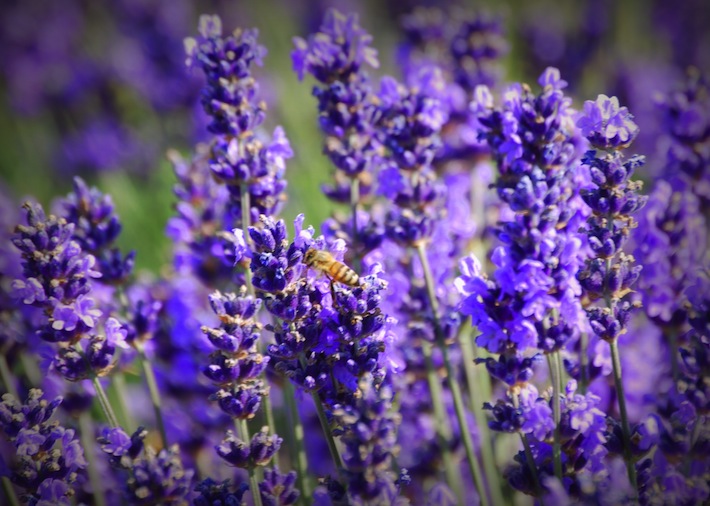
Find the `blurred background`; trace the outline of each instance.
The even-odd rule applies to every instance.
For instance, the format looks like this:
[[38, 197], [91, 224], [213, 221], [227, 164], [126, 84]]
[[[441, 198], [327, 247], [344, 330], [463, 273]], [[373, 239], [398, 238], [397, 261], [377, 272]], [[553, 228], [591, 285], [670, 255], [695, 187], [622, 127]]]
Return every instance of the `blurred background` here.
[[[284, 216], [288, 221], [304, 211], [308, 223], [317, 224], [330, 214], [334, 205], [321, 196], [320, 184], [330, 180], [331, 166], [321, 153], [322, 139], [316, 125], [316, 101], [311, 95], [311, 81], [299, 82], [291, 67], [292, 38], [316, 31], [328, 6], [361, 14], [361, 24], [372, 34], [382, 65], [376, 74], [400, 76], [395, 56], [404, 36], [401, 19], [419, 5], [447, 6], [446, 2], [387, 0], [357, 1], [293, 0], [240, 1], [209, 0], [4, 0], [0, 12], [0, 190], [19, 202], [31, 194], [45, 205], [71, 189], [72, 176], [79, 175], [111, 195], [124, 224], [121, 249], [137, 249], [137, 268], [157, 269], [170, 257], [164, 227], [172, 212], [174, 175], [164, 153], [171, 147], [188, 156], [196, 143], [209, 139], [199, 101], [201, 76], [185, 70], [183, 38], [195, 34], [200, 13], [218, 13], [222, 18], [225, 31], [238, 27], [258, 27], [268, 54], [258, 73], [262, 96], [269, 105], [266, 130], [282, 124], [296, 153], [288, 166], [289, 200]], [[671, 91], [690, 65], [710, 69], [710, 2], [703, 0], [581, 0], [573, 1], [461, 1], [464, 8], [492, 13], [503, 21], [510, 50], [505, 59], [503, 80], [535, 82], [545, 66], [559, 67], [577, 106], [601, 93], [614, 94], [631, 110], [642, 130], [635, 150], [650, 157], [645, 177], [653, 178], [659, 117], [654, 106], [654, 94]]]

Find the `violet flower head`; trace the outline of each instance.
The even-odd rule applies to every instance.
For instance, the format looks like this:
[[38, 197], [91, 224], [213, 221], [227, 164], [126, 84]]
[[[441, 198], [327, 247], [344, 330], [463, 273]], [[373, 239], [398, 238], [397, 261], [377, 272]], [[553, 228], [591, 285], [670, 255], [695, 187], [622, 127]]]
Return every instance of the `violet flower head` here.
[[399, 415], [391, 412], [393, 393], [389, 386], [376, 387], [371, 376], [364, 375], [360, 380], [359, 389], [362, 395], [353, 406], [336, 406], [332, 414], [340, 428], [338, 432], [345, 447], [343, 458], [345, 473], [348, 483], [347, 491], [351, 504], [391, 504], [398, 494], [395, 477], [391, 471], [393, 453], [396, 449], [397, 437], [397, 427], [400, 421]]
[[232, 466], [245, 469], [253, 469], [260, 466], [267, 466], [273, 457], [279, 449], [283, 441], [278, 435], [268, 436], [268, 427], [264, 427], [262, 430], [253, 435], [250, 442], [245, 442], [238, 438], [230, 431], [227, 432], [227, 436], [220, 444], [215, 447], [217, 454], [227, 463]]
[[291, 52], [293, 67], [300, 80], [307, 73], [313, 75], [318, 82], [311, 91], [318, 101], [318, 125], [325, 135], [323, 150], [337, 170], [335, 174], [335, 185], [324, 187], [327, 196], [339, 200], [339, 194], [344, 193], [347, 203], [350, 199], [350, 188], [353, 180], [360, 181], [359, 197], [363, 199], [368, 194], [371, 186], [369, 173], [373, 172], [377, 154], [377, 144], [374, 138], [374, 124], [377, 112], [376, 101], [366, 67], [378, 67], [377, 53], [370, 45], [373, 39], [359, 24], [357, 14], [345, 15], [334, 9], [329, 9], [318, 32], [312, 35], [306, 40], [299, 37], [294, 38], [295, 49]]
[[295, 487], [297, 474], [293, 471], [285, 474], [281, 473], [278, 468], [264, 468], [264, 479], [258, 484], [262, 502], [266, 506], [290, 506], [296, 504], [300, 497], [300, 493]]
[[496, 268], [493, 280], [487, 280], [477, 261], [470, 259], [461, 262], [462, 275], [457, 286], [462, 296], [462, 311], [473, 316], [473, 323], [483, 331], [476, 341], [493, 353], [501, 353], [510, 347], [521, 351], [534, 347], [549, 352], [559, 349], [577, 334], [583, 316], [579, 300], [580, 288], [575, 278], [580, 265], [581, 242], [572, 223], [577, 211], [573, 204], [573, 171], [576, 167], [579, 140], [575, 136], [570, 100], [561, 91], [566, 86], [556, 69], [547, 69], [539, 79], [544, 90], [536, 97], [526, 85], [512, 87], [504, 93], [502, 107], [495, 108], [489, 91], [484, 87], [478, 87], [472, 108], [477, 112], [482, 129], [481, 136], [489, 142], [501, 174], [495, 184], [500, 198], [514, 213], [512, 220], [501, 223], [497, 232], [502, 245], [493, 251], [492, 261]]
[[135, 251], [123, 256], [114, 244], [120, 234], [122, 226], [115, 212], [113, 203], [110, 195], [101, 193], [97, 188], [89, 188], [81, 178], [75, 176], [73, 184], [74, 191], [59, 202], [59, 208], [63, 217], [69, 222], [75, 224], [73, 237], [85, 252], [90, 253], [97, 258], [102, 283], [119, 283], [127, 278], [133, 270]]
[[67, 499], [73, 496], [76, 481], [87, 465], [82, 447], [74, 431], [49, 420], [62, 402], [61, 397], [50, 401], [44, 400], [42, 390], [31, 389], [26, 403], [22, 404], [9, 394], [3, 395], [0, 405], [0, 428], [9, 440], [15, 452], [6, 470], [11, 481], [26, 491], [23, 501], [32, 505], [51, 498], [58, 504], [69, 504]]
[[229, 190], [213, 178], [209, 165], [209, 150], [207, 145], [198, 145], [194, 157], [190, 160], [184, 160], [176, 151], [169, 151], [168, 156], [178, 181], [173, 190], [178, 200], [175, 206], [176, 215], [169, 220], [165, 232], [176, 243], [174, 265], [178, 272], [194, 274], [209, 287], [218, 287], [222, 283], [233, 278], [235, 270], [233, 266], [247, 255], [246, 243], [240, 230], [228, 231], [233, 229], [237, 219], [228, 212]]
[[365, 64], [374, 68], [378, 67], [377, 51], [370, 46], [372, 38], [359, 24], [358, 16], [354, 14], [345, 15], [334, 9], [328, 9], [319, 32], [305, 40], [299, 37], [294, 38], [295, 49], [292, 53], [293, 66], [300, 80], [307, 72], [311, 74], [320, 82], [327, 84], [335, 80], [347, 81], [350, 75], [358, 73]]
[[[587, 309], [592, 329], [601, 339], [609, 341], [615, 339], [624, 331], [633, 308], [628, 296], [632, 286], [640, 275], [641, 267], [634, 264], [634, 258], [624, 254], [622, 250], [635, 223], [632, 215], [645, 205], [646, 198], [638, 195], [642, 183], [629, 181], [635, 169], [644, 163], [644, 157], [635, 156], [625, 159], [622, 151], [629, 143], [611, 144], [603, 143], [604, 152], [590, 150], [584, 155], [583, 163], [590, 168], [592, 187], [581, 192], [582, 197], [592, 211], [585, 228], [592, 257], [578, 276], [580, 283], [593, 300], [606, 298], [612, 301], [612, 307], [607, 308], [591, 307]], [[578, 123], [596, 126], [585, 129], [588, 138], [592, 143], [600, 139], [610, 139], [616, 137], [618, 133], [608, 131], [605, 126], [583, 115]]]
[[694, 68], [691, 68], [684, 83], [673, 92], [657, 97], [656, 104], [662, 115], [662, 124], [665, 128], [668, 145], [666, 156], [667, 160], [664, 175], [668, 178], [676, 178], [675, 185], [681, 184], [691, 190], [702, 199], [703, 206], [707, 207], [710, 193], [710, 86], [707, 75]]
[[194, 506], [234, 506], [243, 504], [243, 496], [249, 489], [248, 483], [242, 483], [235, 490], [231, 490], [229, 479], [219, 483], [210, 478], [206, 478], [195, 487], [195, 491], [199, 494], [193, 500]]
[[259, 87], [252, 76], [252, 65], [261, 65], [267, 49], [257, 43], [258, 31], [254, 29], [250, 30], [235, 30], [232, 34], [224, 36], [222, 32], [222, 23], [218, 16], [203, 15], [199, 18], [198, 37], [185, 39], [185, 48], [188, 67], [201, 69], [207, 79], [207, 84], [202, 93], [202, 104], [211, 120], [207, 130], [218, 135], [238, 136], [253, 130], [263, 122], [266, 105], [253, 102]]
[[[265, 119], [266, 103], [258, 100], [258, 86], [251, 72], [253, 64], [260, 64], [266, 50], [257, 43], [258, 30], [237, 30], [231, 35], [223, 35], [219, 17], [203, 15], [200, 19], [199, 37], [186, 39], [185, 47], [188, 57], [187, 64], [201, 69], [208, 80], [202, 94], [202, 103], [206, 113], [212, 118], [208, 129], [216, 136], [210, 151], [210, 167], [213, 173], [230, 191], [229, 214], [250, 223], [255, 221], [260, 214], [276, 214], [283, 204], [286, 185], [284, 178], [285, 160], [294, 156], [288, 140], [280, 127], [275, 128], [271, 141], [267, 142], [256, 137], [256, 130]], [[242, 216], [242, 197], [249, 195], [249, 216]]]
[[500, 59], [508, 52], [508, 45], [504, 37], [502, 24], [500, 20], [492, 16], [483, 14], [473, 15], [454, 11], [451, 16], [461, 15], [462, 20], [458, 29], [451, 39], [450, 46], [450, 53], [453, 60], [453, 76], [455, 81], [469, 96], [478, 85], [494, 86], [501, 76]]
[[98, 441], [102, 446], [102, 450], [108, 455], [112, 467], [124, 474], [123, 499], [129, 504], [141, 505], [158, 504], [184, 504], [191, 493], [194, 471], [183, 467], [177, 444], [156, 453], [153, 448], [144, 444], [147, 431], [140, 426], [130, 438], [121, 428], [105, 429]]
[[603, 94], [598, 96], [596, 101], [585, 101], [584, 110], [577, 124], [584, 135], [595, 148], [605, 150], [626, 148], [631, 144], [638, 134], [639, 128], [633, 120], [632, 116], [626, 107], [619, 107], [618, 97], [609, 97]]
[[239, 296], [233, 293], [224, 294], [216, 292], [210, 296], [210, 305], [220, 321], [220, 328], [202, 327], [203, 331], [216, 349], [210, 356], [210, 364], [202, 370], [206, 377], [221, 389], [211, 396], [211, 400], [217, 401], [221, 409], [232, 418], [246, 420], [254, 417], [260, 406], [262, 397], [268, 394], [268, 389], [261, 377], [269, 361], [269, 357], [265, 357], [258, 353], [256, 346], [261, 327], [254, 318], [262, 302], [246, 296], [246, 288], [244, 285]]
[[692, 280], [695, 269], [705, 261], [707, 237], [707, 228], [705, 218], [701, 212], [699, 199], [688, 189], [675, 191], [667, 181], [659, 180], [649, 198], [646, 207], [639, 217], [639, 223], [634, 239], [636, 246], [634, 253], [644, 267], [639, 281], [645, 309], [648, 315], [661, 325], [680, 325], [686, 321], [686, 312], [683, 293]]

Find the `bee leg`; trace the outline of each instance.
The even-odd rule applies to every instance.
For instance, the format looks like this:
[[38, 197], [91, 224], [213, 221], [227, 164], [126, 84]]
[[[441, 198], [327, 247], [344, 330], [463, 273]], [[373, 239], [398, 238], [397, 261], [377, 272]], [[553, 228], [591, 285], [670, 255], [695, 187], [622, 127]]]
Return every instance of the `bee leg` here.
[[338, 307], [335, 289], [335, 282], [331, 277], [330, 282], [330, 288], [332, 299], [333, 308], [334, 307]]

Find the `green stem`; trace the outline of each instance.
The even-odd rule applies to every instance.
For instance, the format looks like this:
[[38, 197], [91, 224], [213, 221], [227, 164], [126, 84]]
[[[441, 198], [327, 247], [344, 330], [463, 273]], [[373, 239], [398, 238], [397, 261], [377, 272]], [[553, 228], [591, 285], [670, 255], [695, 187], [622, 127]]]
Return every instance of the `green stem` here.
[[113, 427], [120, 427], [115, 414], [112, 408], [98, 377], [94, 377], [92, 380], [92, 383], [95, 389], [99, 403], [110, 426]]
[[4, 476], [1, 478], [2, 486], [4, 493], [8, 500], [9, 506], [21, 506], [18, 498], [13, 487], [12, 483], [8, 477]]
[[23, 371], [28, 380], [31, 385], [39, 385], [42, 380], [42, 374], [40, 370], [36, 361], [32, 360], [28, 354], [22, 353], [20, 355], [20, 362], [21, 362]]
[[613, 369], [615, 388], [621, 419], [623, 437], [624, 441], [624, 457], [626, 464], [629, 479], [634, 491], [638, 491], [636, 471], [630, 452], [631, 445], [630, 440], [630, 431], [623, 384], [620, 357], [617, 340], [615, 339], [609, 342], [610, 346]]
[[94, 446], [93, 441], [93, 427], [92, 420], [88, 412], [84, 411], [79, 416], [79, 420], [80, 436], [87, 462], [87, 470], [93, 492], [94, 502], [95, 506], [106, 506], [106, 500], [102, 483], [102, 477], [99, 472], [96, 463], [96, 457], [93, 451]]
[[0, 376], [8, 392], [20, 403], [20, 399], [14, 382], [13, 375], [9, 366], [6, 356], [3, 352], [0, 356]]
[[464, 499], [462, 488], [461, 478], [459, 470], [453, 458], [449, 443], [452, 437], [450, 425], [445, 413], [443, 401], [443, 393], [441, 384], [433, 363], [432, 356], [431, 343], [425, 342], [421, 345], [427, 371], [427, 379], [432, 399], [437, 437], [441, 448], [447, 482], [460, 501]]
[[477, 393], [482, 398], [489, 398], [489, 393], [482, 388], [480, 377], [480, 371], [476, 369], [473, 339], [469, 331], [471, 327], [470, 320], [466, 319], [463, 324], [467, 331], [459, 333], [459, 340], [467, 383], [471, 407], [476, 421], [480, 442], [480, 448], [485, 477], [485, 481], [488, 485], [493, 504], [503, 504], [504, 502], [494, 455], [492, 437], [488, 426], [488, 422], [480, 401], [477, 397]]
[[527, 463], [528, 463], [528, 467], [532, 475], [537, 498], [539, 499], [542, 505], [543, 495], [542, 488], [540, 482], [531, 448], [526, 434], [519, 432], [518, 433], [523, 444]]
[[552, 405], [553, 409], [553, 418], [555, 426], [553, 434], [553, 460], [555, 476], [561, 481], [562, 477], [561, 447], [560, 434], [561, 407], [560, 404], [560, 372], [557, 366], [557, 362], [551, 353], [546, 355], [553, 391]]
[[330, 453], [337, 471], [339, 474], [343, 467], [341, 458], [330, 428], [323, 405], [316, 391], [312, 391], [311, 395], [315, 404], [318, 416]]
[[289, 417], [289, 427], [295, 446], [295, 460], [298, 484], [301, 494], [299, 501], [302, 503], [311, 496], [310, 483], [307, 476], [308, 470], [308, 464], [304, 440], [304, 431], [301, 419], [299, 414], [295, 397], [295, 391], [290, 381], [286, 379], [284, 390], [284, 400], [287, 406]]
[[[248, 228], [251, 223], [251, 215], [250, 196], [247, 182], [240, 185], [240, 195], [241, 213], [242, 217], [241, 222], [244, 239], [249, 247], [252, 248], [252, 243]], [[255, 291], [253, 285], [251, 267], [246, 267], [245, 272], [246, 284], [249, 295], [253, 297], [255, 296]]]
[[157, 426], [161, 436], [163, 447], [167, 449], [168, 442], [162, 410], [160, 393], [158, 388], [156, 379], [152, 365], [146, 356], [144, 350], [140, 349], [139, 352], [140, 361], [143, 368], [146, 382], [153, 407]]
[[439, 320], [439, 311], [434, 282], [426, 252], [424, 243], [419, 243], [417, 247], [418, 254], [424, 273], [428, 296], [431, 307], [437, 346], [441, 349], [447, 372], [447, 383], [452, 394], [457, 418], [472, 477], [479, 496], [481, 505], [486, 506], [490, 505], [477, 456], [474, 451], [472, 439], [467, 420], [461, 391], [449, 356], [448, 349]]
[[[262, 506], [262, 501], [254, 468], [248, 469], [249, 475], [249, 484], [252, 496], [254, 506]], [[246, 419], [242, 419], [238, 421], [235, 419], [235, 423], [239, 431], [240, 438], [248, 444], [251, 439]]]
[[114, 389], [115, 397], [117, 401], [123, 428], [129, 433], [131, 433], [135, 430], [136, 426], [135, 422], [132, 417], [126, 401], [127, 396], [125, 374], [121, 371], [119, 371], [113, 375], [111, 385]]
[[354, 253], [358, 238], [358, 221], [357, 214], [360, 197], [359, 184], [359, 178], [356, 176], [351, 179], [350, 192], [350, 203], [352, 215], [352, 231], [351, 238], [352, 244], [350, 245]]
[[586, 332], [582, 332], [580, 338], [580, 355], [579, 359], [580, 369], [580, 374], [579, 393], [586, 394], [589, 383], [589, 373], [588, 366], [589, 368], [588, 353], [589, 337]]

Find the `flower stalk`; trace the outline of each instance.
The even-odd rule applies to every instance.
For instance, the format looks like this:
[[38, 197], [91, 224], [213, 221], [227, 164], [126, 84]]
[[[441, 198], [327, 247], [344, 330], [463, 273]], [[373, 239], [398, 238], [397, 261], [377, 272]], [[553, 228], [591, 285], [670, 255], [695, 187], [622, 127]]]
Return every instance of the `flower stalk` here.
[[470, 431], [468, 427], [463, 400], [459, 384], [456, 380], [455, 372], [449, 356], [447, 344], [445, 343], [438, 315], [438, 300], [436, 296], [434, 283], [424, 243], [420, 242], [417, 246], [417, 253], [423, 268], [429, 302], [431, 307], [435, 333], [436, 343], [442, 352], [447, 372], [447, 383], [452, 393], [457, 418], [469, 465], [469, 469], [473, 478], [482, 506], [489, 506], [489, 501], [477, 456], [474, 450]]

